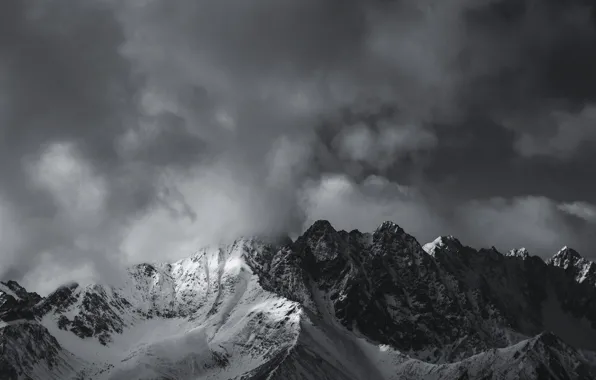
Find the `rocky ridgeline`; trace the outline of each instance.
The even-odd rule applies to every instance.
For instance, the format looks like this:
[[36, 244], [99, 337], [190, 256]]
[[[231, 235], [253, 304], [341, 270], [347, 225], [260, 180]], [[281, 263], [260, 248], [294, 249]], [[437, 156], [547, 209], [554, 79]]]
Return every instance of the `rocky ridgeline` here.
[[[501, 255], [495, 248], [475, 250], [449, 235], [422, 246], [395, 223], [385, 222], [372, 233], [337, 231], [327, 221], [317, 221], [299, 239], [270, 245], [257, 239], [241, 239], [229, 246], [204, 251], [180, 262], [169, 264], [142, 264], [130, 269], [128, 282], [122, 287], [71, 284], [62, 287], [45, 298], [27, 291], [13, 281], [0, 285], [0, 379], [92, 378], [184, 378], [191, 367], [190, 377], [216, 379], [240, 378], [329, 379], [364, 379], [374, 370], [378, 379], [518, 379], [596, 379], [592, 351], [596, 351], [596, 265], [566, 246], [546, 262], [521, 248]], [[118, 360], [94, 361], [75, 351], [72, 340], [98, 345], [95, 352], [120, 346], [118, 339], [145, 326], [171, 326], [174, 322], [186, 328], [171, 333], [189, 339], [201, 330], [201, 342], [208, 342], [208, 353], [187, 352], [166, 360], [169, 377], [153, 368], [150, 376], [118, 369], [119, 364], [149, 355], [155, 363], [170, 355], [156, 349], [164, 342], [152, 343], [150, 355], [139, 347], [127, 348]], [[362, 350], [362, 354], [342, 367], [336, 364]], [[274, 299], [276, 306], [258, 313], [259, 308]], [[226, 349], [232, 342], [243, 349]], [[357, 365], [359, 356], [368, 358]]]

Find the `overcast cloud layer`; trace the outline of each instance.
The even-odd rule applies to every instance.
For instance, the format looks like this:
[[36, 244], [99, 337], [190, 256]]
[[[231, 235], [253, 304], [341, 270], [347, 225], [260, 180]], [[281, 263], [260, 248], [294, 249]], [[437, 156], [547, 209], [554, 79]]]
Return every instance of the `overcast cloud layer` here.
[[14, 278], [43, 293], [68, 280], [114, 281], [119, 269], [134, 262], [180, 259], [203, 245], [255, 234], [298, 234], [315, 219], [329, 219], [337, 228], [371, 230], [385, 220], [394, 220], [422, 242], [451, 233], [470, 246], [495, 246], [502, 251], [522, 246], [541, 256], [551, 255], [564, 244], [575, 247], [588, 257], [595, 257], [596, 172], [596, 8], [591, 1], [535, 0], [174, 0], [4, 0], [0, 8], [0, 279]]

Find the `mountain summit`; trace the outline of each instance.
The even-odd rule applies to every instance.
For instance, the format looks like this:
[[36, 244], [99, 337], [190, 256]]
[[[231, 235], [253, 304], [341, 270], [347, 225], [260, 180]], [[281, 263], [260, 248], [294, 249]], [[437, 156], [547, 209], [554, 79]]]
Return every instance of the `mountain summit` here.
[[0, 378], [8, 380], [27, 379], [128, 379], [358, 380], [437, 379], [452, 380], [475, 379], [596, 380], [596, 292], [594, 264], [568, 249], [560, 252], [546, 263], [522, 249], [502, 255], [494, 249], [474, 250], [450, 235], [422, 246], [395, 223], [385, 222], [372, 233], [338, 231], [327, 221], [317, 221], [300, 238], [277, 245], [254, 239], [240, 239], [230, 245], [204, 249], [189, 258], [172, 263], [146, 263], [129, 268], [126, 283], [116, 286], [68, 284], [44, 298], [28, 292], [15, 282], [0, 283]]

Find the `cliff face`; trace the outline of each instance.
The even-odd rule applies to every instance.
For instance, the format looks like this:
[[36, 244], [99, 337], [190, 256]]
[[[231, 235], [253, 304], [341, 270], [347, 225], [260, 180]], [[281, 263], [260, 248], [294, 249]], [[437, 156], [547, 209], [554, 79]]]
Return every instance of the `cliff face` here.
[[174, 263], [139, 265], [129, 269], [126, 283], [117, 287], [71, 284], [60, 288], [45, 298], [28, 292], [13, 281], [0, 286], [0, 379], [291, 379], [596, 379], [592, 350], [596, 350], [596, 286], [594, 264], [566, 247], [546, 263], [522, 249], [502, 254], [493, 249], [476, 250], [464, 246], [453, 236], [441, 237], [423, 246], [398, 226], [387, 221], [372, 233], [337, 231], [326, 221], [318, 221], [295, 241], [272, 246], [256, 239], [242, 239], [229, 246], [203, 250], [191, 257]]

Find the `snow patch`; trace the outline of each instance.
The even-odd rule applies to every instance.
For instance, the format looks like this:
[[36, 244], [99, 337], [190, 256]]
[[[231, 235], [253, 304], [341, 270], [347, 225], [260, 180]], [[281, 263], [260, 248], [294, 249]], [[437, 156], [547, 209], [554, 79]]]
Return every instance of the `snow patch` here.
[[0, 282], [0, 292], [4, 293], [16, 299], [14, 300], [20, 301], [21, 299], [18, 295], [7, 286], [4, 284]]

